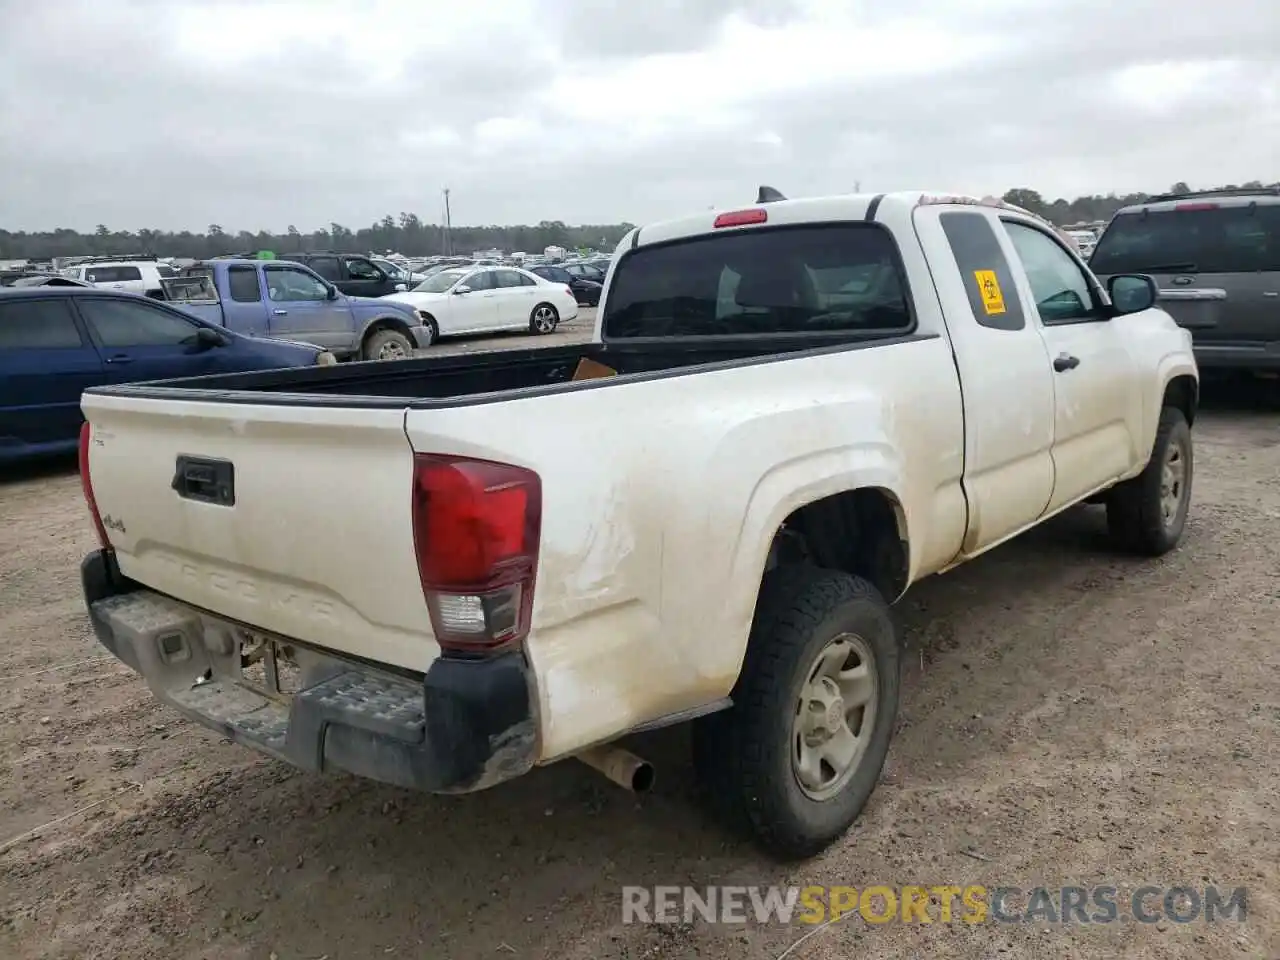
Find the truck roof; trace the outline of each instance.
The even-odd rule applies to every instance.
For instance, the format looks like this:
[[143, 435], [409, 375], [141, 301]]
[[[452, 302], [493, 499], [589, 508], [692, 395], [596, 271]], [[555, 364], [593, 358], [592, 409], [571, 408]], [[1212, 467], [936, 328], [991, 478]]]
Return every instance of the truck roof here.
[[1126, 206], [1117, 211], [1117, 215], [1138, 213], [1143, 211], [1156, 212], [1217, 207], [1244, 207], [1252, 205], [1267, 206], [1280, 205], [1280, 188], [1265, 187], [1212, 190], [1157, 196], [1142, 202]]
[[[908, 215], [916, 206], [941, 204], [976, 205], [1008, 210], [1038, 220], [1061, 234], [1060, 228], [1030, 211], [994, 197], [980, 197], [945, 191], [903, 191], [884, 193], [861, 193], [792, 199], [766, 199], [771, 196], [782, 197], [771, 188], [761, 187], [760, 200], [680, 218], [644, 225], [631, 232], [631, 248], [707, 234], [716, 229], [717, 221], [735, 214], [761, 211], [770, 223], [815, 223], [871, 219], [876, 213], [895, 209]], [[734, 225], [731, 220], [720, 227]], [[761, 219], [747, 222], [765, 222]]]

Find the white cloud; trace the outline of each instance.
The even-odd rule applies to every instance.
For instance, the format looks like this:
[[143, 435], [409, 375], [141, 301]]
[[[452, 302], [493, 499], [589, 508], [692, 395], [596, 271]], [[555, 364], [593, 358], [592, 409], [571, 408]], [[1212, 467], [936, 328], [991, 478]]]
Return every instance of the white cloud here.
[[402, 209], [435, 219], [441, 185], [452, 187], [457, 222], [641, 222], [750, 197], [762, 181], [794, 194], [916, 187], [992, 192], [1025, 185], [1050, 195], [1165, 188], [1177, 179], [1204, 185], [1273, 177], [1280, 146], [1280, 7], [1247, 0], [1125, 0], [648, 0], [643, 4], [621, 0], [364, 0], [356, 5], [328, 0], [63, 0], [26, 6], [0, 33], [0, 227], [113, 226], [314, 228], [334, 220], [356, 227]]

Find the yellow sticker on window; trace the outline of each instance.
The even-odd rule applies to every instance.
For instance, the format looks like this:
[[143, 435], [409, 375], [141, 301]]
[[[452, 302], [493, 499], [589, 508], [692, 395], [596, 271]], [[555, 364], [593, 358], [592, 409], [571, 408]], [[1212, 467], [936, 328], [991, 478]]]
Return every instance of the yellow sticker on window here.
[[981, 294], [986, 314], [990, 316], [1004, 314], [1006, 309], [1001, 289], [995, 271], [989, 270], [976, 270], [974, 274]]

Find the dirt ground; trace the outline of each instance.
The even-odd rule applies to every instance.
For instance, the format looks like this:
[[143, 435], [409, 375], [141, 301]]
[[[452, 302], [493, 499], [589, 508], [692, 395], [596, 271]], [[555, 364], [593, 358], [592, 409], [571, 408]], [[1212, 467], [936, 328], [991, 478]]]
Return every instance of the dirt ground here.
[[[633, 747], [658, 765], [657, 789], [637, 800], [576, 763], [562, 764], [477, 796], [438, 799], [340, 776], [305, 775], [230, 744], [155, 704], [142, 682], [97, 646], [82, 611], [77, 566], [94, 541], [72, 464], [55, 464], [0, 479], [0, 958], [260, 959], [375, 958], [777, 958], [811, 928], [779, 925], [623, 925], [623, 884], [980, 884], [1021, 887], [1105, 884], [1248, 888], [1247, 922], [1080, 925], [868, 925], [859, 916], [817, 932], [786, 955], [792, 959], [850, 957], [1279, 958], [1280, 947], [1280, 653], [1275, 642], [1280, 561], [1280, 435], [1276, 409], [1244, 393], [1214, 400], [1195, 427], [1197, 471], [1190, 525], [1182, 548], [1158, 562], [1133, 561], [1107, 552], [1098, 508], [1076, 510], [960, 570], [918, 585], [900, 607], [910, 647], [901, 721], [882, 783], [853, 834], [815, 862], [781, 869], [706, 817], [687, 760], [687, 732], [676, 728], [638, 739]], [[582, 336], [586, 320], [560, 337]]]

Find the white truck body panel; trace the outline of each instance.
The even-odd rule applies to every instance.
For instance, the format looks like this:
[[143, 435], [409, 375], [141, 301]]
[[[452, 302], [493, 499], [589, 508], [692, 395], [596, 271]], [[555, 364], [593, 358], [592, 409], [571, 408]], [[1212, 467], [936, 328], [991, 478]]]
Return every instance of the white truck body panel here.
[[[974, 205], [920, 205], [921, 194], [878, 198], [875, 219], [896, 237], [917, 323], [912, 336], [715, 368], [603, 383], [597, 388], [435, 408], [370, 409], [219, 402], [166, 401], [87, 395], [83, 407], [93, 428], [91, 471], [100, 511], [124, 526], [110, 529], [122, 572], [157, 591], [233, 620], [388, 665], [422, 672], [438, 656], [416, 568], [408, 510], [413, 452], [462, 455], [528, 467], [542, 478], [543, 512], [532, 630], [524, 646], [536, 687], [540, 760], [556, 759], [660, 717], [708, 704], [729, 694], [741, 666], [761, 577], [778, 527], [793, 510], [828, 495], [865, 487], [883, 490], [898, 504], [899, 537], [908, 544], [908, 584], [975, 556], [1056, 512], [1144, 469], [1166, 387], [1175, 377], [1197, 375], [1188, 337], [1159, 309], [1103, 322], [1045, 325], [1001, 219], [1039, 226], [1022, 212]], [[1002, 295], [1019, 302], [1027, 324], [1016, 332], [979, 325], [939, 217], [956, 209], [979, 212], [994, 226], [1015, 281]], [[234, 460], [239, 496], [234, 512], [205, 507], [169, 495], [174, 458], [185, 451]], [[864, 220], [872, 205], [865, 195], [769, 204], [769, 225]], [[712, 233], [714, 212], [644, 228], [623, 240], [618, 251]], [[619, 261], [615, 256], [597, 317], [600, 340]], [[1079, 369], [1058, 375], [1051, 364], [1062, 353], [1080, 359]]]
[[[363, 658], [423, 671], [438, 653], [422, 598], [409, 525], [402, 520], [408, 509], [412, 454], [404, 438], [404, 411], [175, 402], [102, 395], [85, 401], [94, 427], [89, 459], [96, 497], [122, 573], [163, 593], [241, 623]], [[230, 459], [236, 466], [236, 503], [234, 511], [178, 498], [170, 490], [176, 455], [198, 451], [203, 456]]]

